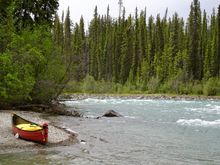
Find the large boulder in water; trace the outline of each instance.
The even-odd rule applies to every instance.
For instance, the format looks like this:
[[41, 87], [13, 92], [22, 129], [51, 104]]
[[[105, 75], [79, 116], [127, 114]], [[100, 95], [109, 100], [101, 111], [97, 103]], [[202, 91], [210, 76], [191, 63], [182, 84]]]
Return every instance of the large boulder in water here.
[[106, 111], [102, 117], [122, 117], [122, 115], [117, 112], [116, 112], [113, 110], [108, 110], [107, 113]]

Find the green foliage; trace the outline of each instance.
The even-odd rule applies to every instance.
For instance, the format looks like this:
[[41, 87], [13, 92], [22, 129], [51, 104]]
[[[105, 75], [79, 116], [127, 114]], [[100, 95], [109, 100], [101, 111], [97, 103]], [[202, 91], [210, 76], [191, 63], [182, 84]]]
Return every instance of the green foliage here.
[[83, 82], [71, 81], [67, 83], [66, 87], [63, 92], [66, 93], [83, 93], [83, 89], [82, 91], [83, 86]]
[[83, 17], [80, 22], [73, 25], [70, 19], [70, 12], [68, 8], [65, 19], [63, 13], [61, 21], [56, 13], [58, 6], [58, 0], [32, 1], [26, 1], [11, 0], [7, 1], [0, 1], [0, 100], [5, 103], [12, 104], [29, 102], [40, 103], [48, 103], [59, 96], [65, 88], [65, 92], [108, 93], [159, 93], [194, 94], [216, 95], [220, 93], [220, 64], [220, 7], [219, 5], [217, 15], [214, 11], [209, 17], [205, 11], [201, 12], [199, 0], [193, 0], [187, 22], [186, 22], [175, 13], [171, 18], [167, 18], [167, 11], [164, 17], [158, 15], [155, 19], [152, 15], [147, 19], [146, 10], [138, 12], [137, 8], [134, 16], [130, 15], [126, 18], [124, 8], [122, 16], [116, 19], [111, 18], [108, 7], [106, 15], [99, 15], [97, 6], [94, 11], [94, 16], [89, 25], [87, 33], [85, 31]]
[[60, 49], [53, 45], [52, 38], [50, 33], [44, 30], [44, 27], [33, 30], [24, 30], [21, 34], [17, 35], [13, 35], [12, 40], [8, 46], [8, 51], [0, 56], [1, 58], [1, 65], [0, 69], [2, 73], [1, 74], [1, 82], [0, 86], [1, 90], [1, 100], [4, 100], [10, 104], [13, 103], [20, 103], [29, 101], [41, 103], [46, 103], [51, 101], [56, 95], [58, 91], [60, 85], [62, 85], [62, 80], [65, 74], [65, 66], [61, 54]]
[[201, 95], [203, 94], [203, 84], [202, 86], [201, 82], [194, 82], [192, 89], [192, 94]]
[[98, 93], [102, 94], [107, 93], [115, 93], [112, 91], [116, 90], [117, 91], [115, 92], [120, 91], [120, 87], [115, 87], [118, 89], [113, 89], [115, 88], [113, 83], [104, 81], [105, 80], [98, 81], [100, 82], [95, 81], [95, 80], [92, 76], [88, 75], [87, 75], [83, 81], [82, 85], [83, 86], [78, 88], [80, 89], [81, 87], [82, 91], [82, 92], [87, 93]]
[[220, 79], [218, 79], [217, 82], [216, 91], [216, 95], [220, 96]]
[[160, 85], [160, 80], [158, 78], [154, 77], [152, 77], [147, 84], [147, 88], [149, 93], [157, 93], [159, 89]]
[[39, 50], [30, 43], [31, 39], [33, 42], [36, 38], [28, 39], [31, 35], [33, 33], [26, 34], [26, 31], [25, 33], [19, 36], [18, 35], [14, 35], [11, 42], [9, 46], [8, 46], [11, 51], [1, 55], [1, 64], [2, 62], [1, 68], [2, 66], [1, 71], [3, 71], [1, 84], [4, 85], [0, 88], [6, 88], [3, 90], [4, 95], [3, 97], [8, 99], [4, 101], [6, 101], [15, 103], [16, 102], [21, 102], [26, 100], [30, 100], [30, 94], [34, 86], [35, 82], [35, 76], [37, 73], [37, 71], [41, 65], [45, 63], [45, 60], [43, 56]]
[[[129, 92], [137, 90], [153, 92], [168, 92], [182, 94], [194, 93], [197, 94], [202, 94], [202, 83], [200, 82], [203, 78], [216, 77], [219, 69], [217, 64], [219, 59], [216, 54], [217, 39], [216, 21], [216, 17], [211, 18], [211, 24], [209, 24], [205, 10], [202, 14], [200, 7], [200, 1], [194, 0], [191, 5], [189, 17], [186, 23], [176, 12], [171, 19], [167, 19], [166, 13], [163, 19], [159, 14], [156, 19], [151, 16], [147, 21], [146, 16], [146, 11], [141, 11], [139, 15], [137, 8], [134, 16], [130, 16], [126, 19], [124, 14], [119, 18], [115, 20], [110, 20], [109, 15], [100, 16], [96, 6], [94, 13], [94, 17], [89, 26], [89, 32], [86, 37], [88, 38], [88, 52], [87, 56], [89, 64], [87, 73], [94, 77], [97, 82], [100, 82], [102, 79], [117, 83], [121, 83], [120, 92]], [[76, 38], [75, 42], [77, 45], [81, 38]], [[74, 36], [80, 32], [75, 31]], [[199, 83], [193, 84], [197, 79]]]
[[115, 83], [117, 84], [114, 84], [113, 90], [114, 88], [113, 92], [115, 93], [119, 93], [117, 94], [122, 93], [123, 89], [123, 85], [119, 83]]
[[89, 75], [87, 75], [84, 80], [83, 87], [83, 92], [88, 93], [96, 93], [97, 85], [95, 80], [94, 77], [93, 77]]
[[111, 82], [105, 82], [103, 78], [101, 81], [102, 82], [97, 83], [97, 93], [103, 93], [101, 94], [107, 93], [111, 93], [112, 91], [112, 87], [113, 89], [112, 84]]
[[59, 4], [58, 5], [58, 0], [46, 0], [42, 1], [36, 0], [29, 1], [21, 0], [13, 0], [13, 3], [10, 5], [13, 5], [13, 9], [14, 23], [17, 30], [21, 31], [25, 28], [32, 28], [40, 25], [49, 25], [51, 26], [53, 22], [53, 18], [58, 8]]
[[[46, 103], [57, 97], [57, 92], [58, 94], [65, 84], [67, 77], [67, 72], [64, 59], [62, 55], [61, 49], [54, 44], [53, 43], [50, 33], [43, 31], [43, 29], [39, 29], [35, 31], [34, 31], [32, 35], [30, 36], [34, 36], [34, 41], [37, 44], [32, 43], [34, 42], [28, 42], [35, 44], [31, 46], [33, 47], [37, 47], [35, 49], [39, 51], [41, 54], [40, 63], [35, 63], [35, 75], [36, 82], [33, 90], [31, 94], [32, 98], [34, 102]], [[42, 39], [42, 34], [44, 37], [43, 41]]]
[[0, 100], [2, 100], [5, 102], [14, 103], [18, 103], [24, 100], [26, 100], [30, 99], [30, 92], [32, 91], [35, 81], [32, 75], [31, 68], [31, 66], [27, 64], [20, 65], [16, 63], [13, 63], [12, 56], [10, 53], [0, 54], [0, 68], [1, 72], [0, 81], [1, 79], [0, 88], [1, 89], [0, 96]]
[[197, 0], [193, 0], [192, 5], [191, 3], [191, 8], [188, 20], [188, 30], [189, 34], [188, 36], [189, 40], [188, 47], [189, 57], [190, 57], [188, 62], [189, 66], [189, 73], [190, 71], [193, 78], [193, 79], [197, 80], [201, 80], [202, 78], [202, 63], [201, 48], [200, 41], [201, 43], [201, 34], [200, 36], [201, 30], [201, 17], [200, 2]]
[[[29, 1], [13, 1], [11, 0], [6, 2], [0, 1], [1, 6], [0, 7], [0, 100], [5, 104], [19, 104], [28, 102], [41, 103], [48, 103], [53, 99], [55, 99], [61, 92], [69, 78], [70, 73], [70, 67], [71, 60], [64, 64], [64, 59], [62, 49], [63, 44], [60, 35], [59, 40], [60, 45], [55, 44], [51, 32], [51, 27], [54, 15], [58, 7], [58, 1], [54, 0], [40, 1], [34, 1], [30, 3]], [[59, 24], [60, 29], [64, 25]], [[16, 28], [19, 31], [15, 31]]]
[[205, 82], [203, 91], [206, 96], [213, 96], [217, 94], [217, 89], [216, 89], [218, 85], [218, 80], [213, 78], [211, 78], [206, 82]]

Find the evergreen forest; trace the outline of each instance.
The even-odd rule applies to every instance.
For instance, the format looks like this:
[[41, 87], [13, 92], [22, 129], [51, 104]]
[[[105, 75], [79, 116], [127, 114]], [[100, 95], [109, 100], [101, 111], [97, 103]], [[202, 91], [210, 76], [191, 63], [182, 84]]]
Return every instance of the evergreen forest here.
[[210, 15], [201, 9], [199, 0], [193, 0], [191, 4], [188, 18], [185, 20], [175, 13], [170, 17], [168, 17], [168, 8], [163, 15], [159, 14], [155, 17], [148, 15], [147, 10], [139, 11], [136, 7], [135, 14], [126, 16], [126, 9], [124, 8], [117, 19], [110, 16], [109, 6], [107, 7], [105, 15], [100, 15], [96, 6], [94, 10], [93, 17], [86, 30], [83, 16], [76, 24], [70, 18], [70, 12], [69, 8], [60, 17], [57, 13], [59, 5], [59, 0], [46, 0], [42, 1], [34, 0], [30, 1], [20, 0], [0, 0], [0, 101], [2, 106], [30, 103], [49, 103], [63, 93], [124, 93], [128, 94], [139, 93], [156, 93], [206, 95], [220, 95], [220, 4], [215, 7]]

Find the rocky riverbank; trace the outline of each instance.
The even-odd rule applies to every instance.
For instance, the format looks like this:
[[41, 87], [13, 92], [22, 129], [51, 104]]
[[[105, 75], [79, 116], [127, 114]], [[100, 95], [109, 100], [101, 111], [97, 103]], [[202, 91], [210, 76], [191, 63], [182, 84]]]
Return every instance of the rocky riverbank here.
[[[0, 155], [1, 153], [12, 152], [17, 152], [21, 151], [46, 148], [47, 147], [52, 147], [62, 145], [67, 145], [74, 144], [78, 142], [77, 138], [77, 134], [76, 134], [65, 129], [59, 126], [60, 127], [51, 124], [50, 121], [48, 121], [42, 118], [40, 113], [23, 111], [6, 111], [2, 110], [0, 113]], [[11, 118], [12, 112], [16, 112], [16, 113], [24, 118], [40, 124], [45, 122], [49, 124], [49, 132], [48, 143], [45, 145], [43, 145], [32, 142], [19, 139], [16, 139], [12, 133]]]
[[214, 99], [212, 100], [220, 99], [220, 96], [213, 96], [195, 95], [176, 95], [158, 94], [64, 94], [59, 97], [59, 101], [63, 101], [74, 100], [81, 100], [89, 98], [104, 99], [114, 98], [123, 99], [158, 99], [175, 100], [201, 100]]

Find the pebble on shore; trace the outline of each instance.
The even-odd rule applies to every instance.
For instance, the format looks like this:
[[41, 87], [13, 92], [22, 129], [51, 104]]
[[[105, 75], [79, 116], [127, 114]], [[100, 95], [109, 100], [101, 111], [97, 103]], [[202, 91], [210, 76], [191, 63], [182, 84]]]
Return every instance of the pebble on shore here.
[[15, 152], [20, 150], [24, 151], [26, 149], [42, 148], [55, 146], [60, 145], [65, 145], [77, 143], [78, 141], [76, 137], [78, 135], [71, 134], [66, 131], [59, 128], [50, 124], [50, 122], [46, 120], [40, 118], [40, 114], [41, 113], [16, 111], [16, 115], [17, 114], [28, 120], [41, 124], [46, 122], [49, 123], [49, 127], [48, 142], [46, 145], [42, 145], [32, 142], [19, 139], [16, 139], [12, 133], [12, 127], [11, 123], [12, 111], [0, 111], [0, 153], [11, 152]]

